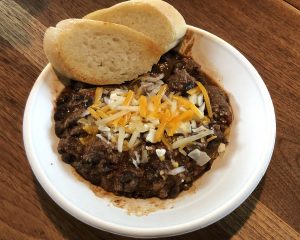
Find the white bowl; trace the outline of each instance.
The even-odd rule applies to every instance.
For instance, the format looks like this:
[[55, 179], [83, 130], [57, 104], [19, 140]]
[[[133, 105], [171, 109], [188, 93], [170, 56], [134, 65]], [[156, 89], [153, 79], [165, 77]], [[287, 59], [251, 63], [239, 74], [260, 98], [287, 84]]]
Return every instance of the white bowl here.
[[158, 237], [182, 234], [201, 228], [213, 223], [227, 215], [240, 205], [251, 193], [258, 184], [266, 170], [272, 155], [275, 139], [275, 116], [271, 98], [263, 81], [255, 69], [243, 55], [226, 42], [212, 34], [194, 27], [189, 28], [200, 37], [194, 42], [193, 54], [205, 71], [217, 77], [229, 94], [235, 116], [230, 141], [223, 158], [215, 161], [211, 170], [202, 177], [194, 193], [185, 194], [172, 202], [172, 206], [161, 209], [144, 216], [129, 215], [124, 209], [116, 207], [109, 203], [109, 199], [96, 196], [92, 190], [72, 173], [70, 166], [62, 162], [56, 150], [58, 140], [54, 134], [52, 117], [54, 109], [54, 101], [63, 85], [58, 83], [50, 65], [46, 66], [35, 83], [28, 99], [24, 115], [23, 134], [26, 152], [33, 171], [39, 182], [54, 201], [65, 210], [78, 219], [94, 227], [117, 234], [135, 237]]

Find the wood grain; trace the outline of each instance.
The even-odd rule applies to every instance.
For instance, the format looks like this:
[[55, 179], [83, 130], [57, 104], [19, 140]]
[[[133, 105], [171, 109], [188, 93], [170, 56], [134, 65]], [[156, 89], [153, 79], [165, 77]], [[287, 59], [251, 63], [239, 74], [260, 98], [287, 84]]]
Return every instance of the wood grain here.
[[[299, 167], [300, 151], [300, 142], [299, 138], [300, 126], [300, 22], [299, 1], [266, 0], [262, 1], [240, 0], [188, 1], [170, 0], [169, 2], [179, 9], [189, 24], [202, 28], [219, 36], [239, 49], [255, 66], [263, 78], [270, 92], [275, 107], [277, 122], [277, 139], [271, 163], [266, 175], [252, 195], [235, 211], [220, 221], [206, 228], [176, 238], [179, 239], [300, 239], [300, 171]], [[1, 0], [0, 5], [0, 145], [0, 240], [21, 239], [129, 239], [100, 231], [76, 220], [57, 206], [48, 196], [36, 181], [27, 162], [22, 141], [22, 117], [27, 97], [36, 78], [47, 62], [42, 49], [42, 37], [46, 28], [65, 18], [80, 17], [96, 9], [110, 6], [120, 1], [101, 0], [87, 1], [33, 0], [29, 1], [17, 0]]]

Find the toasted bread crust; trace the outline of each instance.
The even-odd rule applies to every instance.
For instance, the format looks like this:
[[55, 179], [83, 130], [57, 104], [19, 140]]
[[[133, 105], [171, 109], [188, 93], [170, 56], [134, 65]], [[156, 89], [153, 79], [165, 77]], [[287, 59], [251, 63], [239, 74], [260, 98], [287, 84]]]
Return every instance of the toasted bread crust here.
[[95, 85], [118, 84], [134, 79], [139, 75], [151, 70], [152, 65], [158, 61], [163, 52], [163, 50], [149, 38], [143, 34], [139, 32], [122, 25], [85, 19], [68, 19], [57, 24], [56, 28], [51, 27], [46, 31], [44, 39], [44, 47], [46, 55], [51, 64], [57, 71], [70, 78]]
[[187, 27], [184, 19], [180, 13], [171, 5], [161, 0], [133, 0], [131, 1], [126, 1], [115, 5], [109, 8], [99, 10], [89, 14], [84, 17], [86, 19], [90, 19], [111, 22], [125, 25], [138, 31], [143, 33], [149, 37], [160, 46], [164, 47], [164, 52], [166, 52], [175, 46], [185, 34]]

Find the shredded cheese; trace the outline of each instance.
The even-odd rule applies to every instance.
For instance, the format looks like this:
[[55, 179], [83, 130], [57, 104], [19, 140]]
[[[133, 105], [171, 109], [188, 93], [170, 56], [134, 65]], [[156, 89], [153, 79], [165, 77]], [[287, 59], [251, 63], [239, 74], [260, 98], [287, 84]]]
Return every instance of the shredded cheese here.
[[164, 134], [162, 134], [162, 138], [161, 139], [163, 143], [167, 148], [167, 149], [171, 150], [172, 148], [171, 144], [170, 143], [167, 138], [166, 138]]
[[128, 106], [131, 102], [134, 97], [134, 92], [131, 90], [129, 90], [123, 103], [124, 106]]
[[103, 90], [103, 88], [99, 87], [97, 87], [95, 91], [94, 104], [99, 104], [102, 96]]
[[168, 174], [171, 175], [176, 175], [186, 171], [185, 167], [184, 166], [180, 166], [180, 167], [175, 168], [169, 171]]
[[165, 113], [162, 116], [161, 122], [158, 126], [157, 131], [156, 130], [154, 141], [156, 142], [160, 142], [164, 133], [166, 125], [169, 120], [171, 116], [171, 114], [169, 110], [167, 109]]
[[[135, 88], [135, 92], [125, 89], [117, 88], [112, 91], [108, 91], [99, 86], [95, 89], [94, 102], [86, 111], [86, 112], [79, 121], [86, 132], [91, 135], [96, 135], [99, 131], [107, 134], [107, 138], [113, 142], [117, 142], [117, 148], [119, 152], [130, 150], [139, 143], [139, 137], [144, 136], [148, 142], [154, 143], [161, 142], [170, 150], [179, 148], [179, 152], [184, 155], [188, 154], [183, 150], [186, 145], [198, 140], [210, 142], [216, 138], [216, 136], [210, 136], [205, 141], [205, 137], [214, 133], [214, 131], [203, 126], [209, 123], [212, 116], [212, 111], [208, 94], [205, 88], [200, 82], [195, 82], [198, 86], [186, 92], [190, 95], [188, 98], [183, 97], [178, 93], [171, 92], [167, 94], [168, 85], [163, 83], [162, 78], [157, 79], [146, 75], [139, 78], [141, 81], [145, 81], [141, 88]], [[174, 136], [175, 134], [180, 136], [173, 143], [169, 142], [167, 136]], [[148, 97], [141, 94], [146, 88], [148, 93]], [[209, 115], [204, 117], [204, 110], [205, 106]], [[147, 153], [147, 149], [143, 155], [145, 160]], [[111, 95], [103, 97], [103, 93]], [[135, 94], [139, 89], [139, 94]], [[102, 135], [97, 136], [102, 139]], [[189, 134], [194, 133], [194, 135]]]
[[178, 103], [188, 109], [191, 109], [198, 118], [201, 119], [204, 117], [203, 113], [192, 103], [188, 100], [182, 97], [178, 96], [177, 97], [176, 95], [172, 97], [176, 100], [177, 100]]
[[172, 137], [178, 128], [181, 122], [186, 121], [188, 121], [192, 119], [194, 114], [194, 112], [190, 110], [187, 111], [182, 113], [174, 117], [168, 124], [168, 127], [171, 129], [168, 131], [168, 135]]
[[197, 87], [195, 87], [191, 89], [186, 92], [190, 95], [193, 95], [197, 93], [198, 91], [199, 93], [199, 88]]
[[101, 118], [105, 118], [109, 116], [108, 115], [99, 109], [100, 110], [96, 110], [97, 115]]
[[118, 106], [114, 109], [119, 110], [125, 110], [133, 112], [138, 112], [139, 111], [139, 107], [137, 106]]
[[121, 117], [129, 112], [130, 111], [121, 111], [119, 112], [118, 112], [105, 118], [99, 120], [95, 123], [99, 124], [99, 125], [108, 123]]
[[211, 106], [209, 96], [207, 91], [203, 85], [201, 84], [203, 83], [197, 82], [196, 83], [197, 85], [201, 91], [203, 95], [205, 102], [206, 107], [208, 114], [208, 116], [211, 120], [213, 116], [213, 115]]
[[139, 129], [136, 129], [132, 134], [130, 139], [128, 143], [128, 147], [131, 148], [133, 146], [134, 146], [135, 143], [140, 134], [140, 133]]
[[89, 113], [96, 119], [100, 119], [101, 118], [93, 108], [88, 108]]
[[214, 135], [214, 136], [209, 137], [207, 140], [207, 142], [209, 142], [217, 138], [218, 137]]
[[84, 131], [85, 131], [89, 134], [93, 135], [97, 133], [98, 131], [98, 130], [97, 126], [91, 125], [85, 125], [82, 127]]
[[145, 118], [147, 115], [147, 98], [144, 96], [140, 96], [139, 101], [139, 112], [141, 116], [141, 117]]
[[125, 131], [124, 127], [119, 127], [119, 132], [117, 146], [118, 152], [122, 152], [123, 150], [123, 146], [125, 135]]
[[198, 133], [198, 134], [183, 138], [176, 141], [172, 144], [172, 148], [174, 149], [178, 148], [183, 145], [186, 145], [192, 142], [205, 137], [208, 135], [213, 134], [214, 132], [213, 130], [207, 129], [209, 130], [205, 131]]

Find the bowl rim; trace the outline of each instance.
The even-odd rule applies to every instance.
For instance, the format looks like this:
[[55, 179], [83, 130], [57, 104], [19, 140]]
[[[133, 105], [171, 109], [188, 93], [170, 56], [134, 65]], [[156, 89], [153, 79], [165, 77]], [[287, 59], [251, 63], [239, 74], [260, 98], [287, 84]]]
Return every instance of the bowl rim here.
[[227, 215], [242, 204], [256, 187], [263, 176], [270, 162], [275, 143], [276, 133], [276, 124], [274, 107], [269, 93], [265, 84], [255, 68], [236, 48], [217, 36], [202, 29], [187, 25], [188, 29], [194, 32], [202, 34], [216, 42], [232, 53], [232, 55], [245, 65], [249, 72], [253, 77], [263, 99], [265, 106], [268, 125], [268, 131], [266, 135], [269, 143], [266, 148], [262, 157], [261, 165], [255, 171], [240, 190], [225, 204], [217, 208], [206, 216], [181, 224], [172, 226], [157, 228], [149, 228], [127, 227], [117, 224], [108, 222], [90, 215], [73, 204], [60, 193], [55, 188], [47, 177], [42, 168], [37, 157], [34, 153], [34, 149], [30, 135], [30, 113], [32, 109], [32, 102], [50, 69], [51, 65], [49, 64], [44, 68], [34, 84], [26, 103], [23, 119], [23, 139], [27, 157], [33, 172], [39, 182], [50, 197], [62, 208], [70, 214], [81, 221], [89, 225], [102, 230], [123, 236], [147, 238], [173, 236], [182, 234], [193, 231], [200, 228], [203, 228], [219, 220]]

